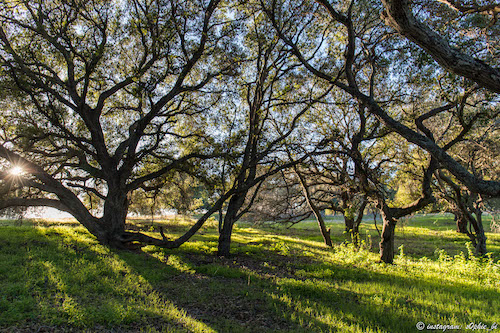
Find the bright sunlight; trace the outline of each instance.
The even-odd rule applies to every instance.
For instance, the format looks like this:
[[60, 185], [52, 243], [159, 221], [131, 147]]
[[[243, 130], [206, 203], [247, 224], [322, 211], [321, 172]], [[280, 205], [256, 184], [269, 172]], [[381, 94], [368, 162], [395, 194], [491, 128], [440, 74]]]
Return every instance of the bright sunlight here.
[[18, 166], [13, 166], [9, 171], [9, 173], [13, 176], [20, 176], [24, 173], [24, 169], [22, 167]]

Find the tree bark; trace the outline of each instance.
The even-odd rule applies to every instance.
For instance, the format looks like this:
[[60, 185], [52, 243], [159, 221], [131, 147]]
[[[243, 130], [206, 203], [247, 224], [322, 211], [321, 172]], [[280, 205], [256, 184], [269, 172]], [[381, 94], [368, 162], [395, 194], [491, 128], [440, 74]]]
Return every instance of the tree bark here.
[[229, 257], [230, 253], [230, 248], [232, 232], [233, 226], [235, 221], [234, 220], [227, 217], [227, 215], [226, 215], [223, 226], [219, 235], [218, 244], [218, 256], [223, 257]]
[[310, 208], [315, 216], [316, 219], [325, 244], [330, 247], [334, 247], [331, 239], [330, 230], [326, 228], [326, 224], [320, 211], [312, 199], [311, 194], [303, 176], [297, 169], [295, 166], [294, 170], [298, 178], [302, 188], [307, 203]]
[[450, 45], [446, 39], [441, 36], [424, 24], [416, 19], [409, 6], [409, 0], [382, 0], [385, 9], [384, 13], [386, 24], [396, 29], [399, 33], [413, 42], [423, 49], [436, 61], [442, 66], [448, 70], [458, 75], [465, 77], [494, 92], [500, 93], [500, 70], [490, 66], [482, 61], [464, 53]]
[[466, 234], [468, 233], [467, 226], [467, 221], [462, 214], [459, 213], [461, 212], [457, 212], [455, 213], [454, 214], [457, 228], [457, 232]]
[[218, 256], [225, 257], [230, 257], [230, 248], [232, 232], [234, 224], [237, 220], [238, 212], [243, 205], [245, 200], [246, 195], [248, 191], [244, 191], [243, 193], [240, 193], [233, 196], [231, 198], [228, 205], [227, 210], [219, 236], [218, 245]]
[[350, 215], [344, 213], [345, 232], [350, 234], [352, 243], [353, 243], [355, 247], [358, 247], [359, 243], [359, 236], [358, 238], [359, 232], [359, 226], [355, 221], [354, 217]]
[[355, 247], [359, 247], [359, 227], [362, 221], [364, 215], [364, 211], [368, 202], [365, 198], [363, 200], [357, 210], [358, 211], [355, 222], [353, 224], [352, 233], [351, 238], [352, 236], [352, 241], [355, 246]]
[[470, 231], [466, 229], [466, 233], [469, 237], [473, 245], [476, 249], [476, 253], [481, 256], [487, 254], [486, 243], [487, 237], [485, 236], [484, 229], [482, 222], [482, 211], [480, 207], [480, 198], [478, 194], [471, 191], [466, 191], [463, 193], [459, 185], [455, 184], [451, 178], [446, 176], [443, 172], [439, 171], [437, 174], [439, 178], [451, 187], [454, 193], [454, 197], [453, 199], [457, 207], [459, 213], [465, 221], [472, 226], [474, 230], [474, 234]]
[[383, 227], [382, 232], [381, 241], [379, 245], [380, 249], [380, 260], [385, 263], [392, 264], [394, 259], [394, 240], [395, 232], [396, 220], [389, 216], [384, 212], [382, 210], [381, 214], [383, 221]]
[[357, 224], [355, 224], [352, 230], [351, 234], [351, 238], [354, 245], [357, 249], [360, 245], [359, 229], [359, 225]]
[[487, 249], [486, 244], [487, 238], [485, 235], [484, 228], [482, 222], [482, 212], [480, 208], [476, 208], [475, 211], [476, 223], [474, 226], [475, 230], [476, 242], [476, 251], [478, 255], [483, 256], [487, 253]]
[[311, 209], [312, 209], [318, 223], [319, 228], [323, 238], [326, 245], [333, 248], [333, 244], [331, 238], [331, 233], [330, 235], [331, 230], [329, 227], [327, 230], [325, 222], [321, 213], [315, 205], [313, 203], [312, 207], [310, 204]]
[[354, 226], [354, 219], [353, 217], [349, 215], [344, 212], [343, 214], [344, 218], [345, 230], [346, 232], [350, 232], [353, 230]]

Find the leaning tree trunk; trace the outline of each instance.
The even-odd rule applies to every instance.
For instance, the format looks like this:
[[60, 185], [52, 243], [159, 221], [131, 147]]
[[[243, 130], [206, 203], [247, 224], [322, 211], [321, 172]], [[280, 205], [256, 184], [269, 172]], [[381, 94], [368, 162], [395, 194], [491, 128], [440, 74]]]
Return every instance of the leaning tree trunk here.
[[487, 239], [482, 222], [482, 213], [480, 209], [476, 209], [475, 211], [476, 219], [476, 223], [474, 224], [476, 239], [476, 251], [478, 255], [483, 256], [487, 253], [486, 243]]
[[394, 259], [394, 238], [395, 232], [396, 220], [390, 216], [387, 216], [383, 211], [381, 213], [383, 220], [383, 226], [381, 238], [381, 242], [379, 243], [380, 251], [380, 261], [387, 263], [392, 264]]
[[307, 203], [310, 208], [315, 216], [318, 223], [319, 228], [325, 243], [328, 247], [333, 247], [330, 233], [330, 229], [326, 229], [326, 225], [320, 211], [316, 205], [313, 201], [309, 189], [305, 180], [301, 173], [294, 166], [294, 170], [300, 182]]
[[477, 255], [482, 256], [487, 253], [486, 243], [487, 239], [482, 222], [482, 212], [479, 206], [474, 207], [474, 205], [466, 206], [462, 201], [460, 207], [462, 213], [474, 230], [474, 234], [472, 234], [472, 230], [467, 232], [470, 238], [471, 238], [472, 244], [475, 248]]
[[243, 205], [246, 196], [246, 192], [236, 195], [232, 196], [230, 200], [228, 205], [227, 210], [219, 236], [218, 245], [218, 256], [227, 257], [230, 255], [230, 250], [231, 238], [233, 227], [237, 219], [238, 212]]
[[318, 209], [315, 205], [311, 206], [310, 206], [317, 220], [319, 228], [324, 240], [325, 244], [330, 247], [334, 247], [333, 246], [330, 233], [331, 229], [329, 227], [327, 230], [323, 217]]

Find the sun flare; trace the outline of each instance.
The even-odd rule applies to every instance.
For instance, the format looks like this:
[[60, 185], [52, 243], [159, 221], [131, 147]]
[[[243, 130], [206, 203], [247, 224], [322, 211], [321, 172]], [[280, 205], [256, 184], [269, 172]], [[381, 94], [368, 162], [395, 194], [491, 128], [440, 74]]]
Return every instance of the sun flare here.
[[24, 172], [23, 168], [19, 166], [14, 166], [14, 167], [10, 169], [9, 173], [13, 176], [21, 176]]

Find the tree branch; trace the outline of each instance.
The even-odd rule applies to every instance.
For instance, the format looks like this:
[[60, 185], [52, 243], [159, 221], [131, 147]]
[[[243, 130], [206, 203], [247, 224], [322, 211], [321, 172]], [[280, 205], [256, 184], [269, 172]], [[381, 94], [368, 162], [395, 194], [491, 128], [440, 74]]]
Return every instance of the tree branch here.
[[396, 29], [399, 33], [419, 46], [429, 54], [442, 66], [448, 70], [458, 75], [465, 77], [494, 92], [500, 93], [500, 70], [489, 65], [484, 62], [464, 53], [450, 45], [445, 39], [423, 23], [417, 20], [413, 14], [409, 5], [409, 0], [381, 0], [385, 10], [383, 14], [386, 24]]
[[5, 209], [11, 207], [49, 207], [53, 208], [70, 213], [72, 211], [59, 200], [44, 198], [35, 198], [31, 199], [27, 198], [11, 198], [7, 199], [0, 200], [0, 210]]

